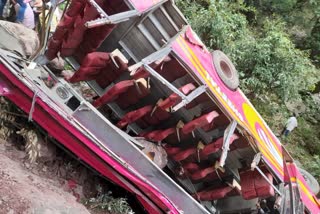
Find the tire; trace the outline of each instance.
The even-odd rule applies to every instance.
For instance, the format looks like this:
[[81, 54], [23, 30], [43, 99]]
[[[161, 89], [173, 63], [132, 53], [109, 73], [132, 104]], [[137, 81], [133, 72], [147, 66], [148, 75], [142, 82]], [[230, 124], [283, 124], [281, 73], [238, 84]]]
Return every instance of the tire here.
[[222, 51], [217, 50], [212, 52], [213, 62], [214, 66], [217, 72], [219, 77], [227, 88], [234, 91], [238, 89], [239, 83], [239, 76], [237, 71], [235, 67], [231, 61]]
[[303, 169], [299, 168], [298, 169], [299, 171], [302, 175], [306, 181], [306, 182], [309, 186], [314, 194], [317, 195], [320, 191], [320, 187], [318, 182], [317, 181], [310, 173]]

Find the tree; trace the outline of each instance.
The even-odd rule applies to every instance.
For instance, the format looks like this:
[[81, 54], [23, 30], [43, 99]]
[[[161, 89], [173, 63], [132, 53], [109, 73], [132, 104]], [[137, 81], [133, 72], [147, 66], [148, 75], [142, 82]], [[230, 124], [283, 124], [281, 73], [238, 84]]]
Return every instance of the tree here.
[[285, 24], [281, 19], [271, 18], [265, 18], [264, 24], [258, 28], [252, 28], [248, 22], [243, 11], [253, 10], [240, 2], [227, 3], [226, 1], [214, 1], [206, 2], [206, 6], [203, 8], [203, 1], [179, 0], [178, 4], [194, 28], [210, 49], [220, 49], [226, 53], [234, 62], [240, 74], [242, 88], [248, 95], [253, 92], [257, 95], [267, 93], [274, 93], [284, 101], [290, 98], [300, 97], [299, 90], [307, 90], [312, 84], [316, 82], [316, 70], [310, 61], [307, 53], [295, 48], [289, 36], [285, 31]]

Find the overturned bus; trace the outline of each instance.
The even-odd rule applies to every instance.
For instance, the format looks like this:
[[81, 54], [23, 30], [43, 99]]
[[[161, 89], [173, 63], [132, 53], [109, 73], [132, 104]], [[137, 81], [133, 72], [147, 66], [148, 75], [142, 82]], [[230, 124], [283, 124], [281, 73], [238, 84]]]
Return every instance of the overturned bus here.
[[[30, 118], [67, 149], [107, 179], [134, 194], [147, 213], [315, 213], [320, 213], [319, 201], [305, 180], [306, 176], [299, 170], [291, 157], [240, 89], [237, 71], [226, 55], [220, 51], [209, 52], [171, 0], [72, 0], [53, 34], [49, 38], [48, 27], [44, 33], [48, 38], [35, 56], [26, 58], [13, 51], [0, 49], [0, 93], [28, 114]], [[73, 68], [74, 72], [62, 78], [45, 65], [58, 56], [63, 58]], [[94, 95], [90, 99], [77, 91], [76, 86], [79, 82], [87, 84]], [[51, 11], [57, 6], [54, 0]]]

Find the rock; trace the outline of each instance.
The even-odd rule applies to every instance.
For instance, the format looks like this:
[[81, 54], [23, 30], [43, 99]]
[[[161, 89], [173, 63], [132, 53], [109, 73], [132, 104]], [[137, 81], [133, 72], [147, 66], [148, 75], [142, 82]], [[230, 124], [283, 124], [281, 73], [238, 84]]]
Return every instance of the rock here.
[[0, 32], [1, 36], [0, 47], [5, 49], [17, 51], [18, 52], [24, 56], [30, 56], [34, 54], [38, 49], [40, 45], [40, 44], [37, 33], [35, 31], [31, 30], [20, 24], [9, 22], [4, 21], [0, 21]]

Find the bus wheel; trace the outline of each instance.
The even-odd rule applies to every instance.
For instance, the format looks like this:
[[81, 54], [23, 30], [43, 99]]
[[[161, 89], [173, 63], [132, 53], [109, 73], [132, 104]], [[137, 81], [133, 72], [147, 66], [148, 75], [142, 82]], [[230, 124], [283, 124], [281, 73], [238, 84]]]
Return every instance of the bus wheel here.
[[310, 187], [312, 191], [316, 196], [320, 191], [320, 187], [318, 182], [317, 181], [310, 173], [303, 169], [299, 168], [298, 168], [300, 173], [301, 173], [309, 187]]
[[222, 81], [229, 89], [234, 91], [238, 88], [239, 84], [239, 76], [237, 71], [235, 68], [235, 67], [231, 61], [222, 51], [216, 50], [215, 52], [214, 50], [212, 54], [214, 66], [218, 74], [218, 75]]

